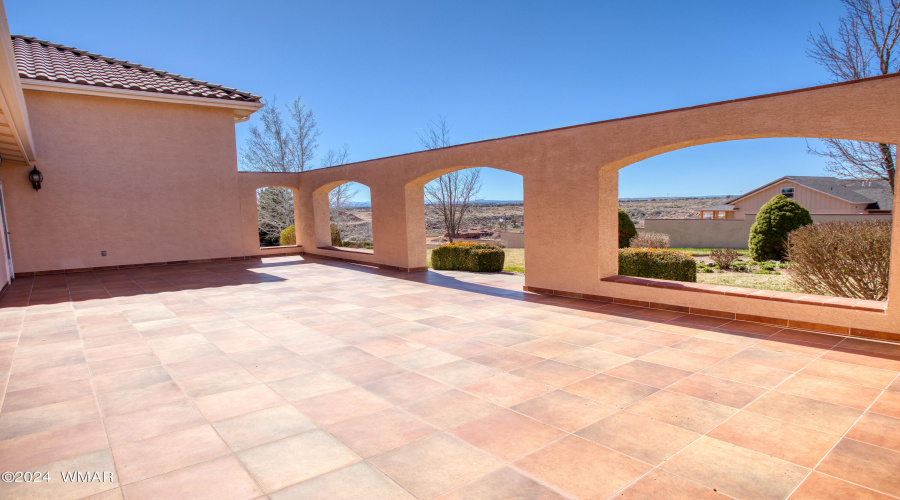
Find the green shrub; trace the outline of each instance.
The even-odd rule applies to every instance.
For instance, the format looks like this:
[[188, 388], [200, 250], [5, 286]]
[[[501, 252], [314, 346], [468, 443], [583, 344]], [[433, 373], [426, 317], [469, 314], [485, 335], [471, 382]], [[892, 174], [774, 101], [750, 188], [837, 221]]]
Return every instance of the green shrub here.
[[777, 195], [762, 206], [751, 229], [749, 240], [749, 247], [752, 258], [757, 261], [774, 260], [783, 260], [785, 255], [785, 239], [790, 232], [799, 228], [813, 223], [809, 211], [795, 201], [789, 199], [782, 195]]
[[683, 252], [664, 249], [624, 249], [619, 251], [619, 275], [691, 282], [695, 282], [697, 267], [692, 256]]
[[618, 248], [625, 248], [629, 246], [629, 242], [637, 235], [637, 231], [633, 222], [625, 211], [619, 208], [618, 213]]
[[502, 248], [490, 243], [464, 242], [455, 242], [442, 245], [434, 249], [431, 256], [432, 268], [436, 270], [458, 270], [478, 272], [499, 272], [503, 270], [505, 259], [505, 253]]
[[331, 245], [338, 247], [343, 246], [340, 229], [336, 226], [338, 225], [332, 223], [330, 226], [331, 234]]
[[296, 245], [295, 225], [292, 225], [280, 232], [280, 240], [279, 244], [282, 246], [287, 246]]

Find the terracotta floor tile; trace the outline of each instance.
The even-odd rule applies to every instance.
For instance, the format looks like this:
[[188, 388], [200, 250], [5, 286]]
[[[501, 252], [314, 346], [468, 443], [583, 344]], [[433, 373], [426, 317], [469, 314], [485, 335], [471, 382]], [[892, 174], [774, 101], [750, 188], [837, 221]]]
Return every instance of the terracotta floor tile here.
[[658, 391], [658, 388], [604, 374], [599, 374], [592, 377], [565, 387], [564, 390], [611, 406], [623, 408], [641, 400]]
[[420, 349], [425, 346], [409, 340], [398, 337], [388, 337], [388, 338], [357, 344], [356, 348], [380, 358], [388, 356], [396, 355]]
[[589, 370], [552, 360], [546, 360], [521, 368], [509, 373], [545, 384], [557, 387], [565, 386], [595, 374], [594, 370]]
[[413, 496], [389, 478], [367, 463], [358, 463], [331, 472], [270, 494], [269, 498], [276, 500], [302, 499], [307, 500], [354, 500], [364, 498], [368, 500], [414, 500]]
[[292, 402], [328, 393], [353, 387], [354, 384], [328, 371], [318, 371], [297, 376], [268, 383], [267, 385], [287, 401]]
[[456, 427], [472, 420], [480, 418], [500, 410], [501, 408], [487, 401], [457, 390], [451, 390], [446, 392], [433, 395], [404, 405], [403, 409], [421, 418], [427, 422], [441, 429], [448, 429]]
[[[101, 450], [40, 466], [40, 470], [49, 473], [51, 481], [38, 483], [3, 483], [0, 487], [0, 494], [5, 498], [76, 499], [82, 498], [117, 488], [121, 484], [109, 450]], [[73, 471], [98, 471], [103, 478], [103, 472], [111, 472], [111, 476], [107, 475], [105, 481], [65, 482], [61, 480], [63, 472]]]
[[462, 390], [489, 401], [500, 406], [509, 407], [553, 390], [551, 386], [543, 384], [510, 374], [503, 374], [464, 386]]
[[501, 329], [473, 337], [471, 338], [478, 340], [504, 347], [507, 347], [539, 338], [537, 336], [506, 329]]
[[834, 346], [846, 339], [846, 336], [836, 335], [786, 328], [781, 330], [768, 338], [769, 340], [777, 342], [799, 342], [817, 344], [827, 346]]
[[371, 361], [345, 366], [331, 370], [332, 372], [353, 383], [362, 385], [377, 381], [385, 378], [405, 373], [406, 370], [394, 364], [382, 359], [376, 359]]
[[292, 406], [287, 404], [249, 413], [213, 423], [213, 427], [233, 451], [239, 451], [318, 428], [311, 419]]
[[896, 359], [891, 357], [882, 357], [868, 352], [849, 349], [844, 349], [839, 346], [827, 352], [820, 357], [823, 359], [855, 364], [880, 369], [896, 371], [900, 371], [900, 359]]
[[547, 339], [538, 339], [532, 341], [521, 343], [511, 347], [512, 349], [527, 353], [544, 358], [550, 358], [561, 355], [579, 348], [579, 346]]
[[666, 391], [660, 391], [629, 407], [627, 411], [699, 433], [705, 433], [718, 425], [736, 412], [734, 408], [685, 395]]
[[140, 369], [114, 374], [98, 376], [93, 378], [93, 384], [97, 393], [115, 392], [115, 391], [139, 389], [151, 385], [171, 381], [172, 379], [167, 370], [161, 366], [155, 366], [148, 368]]
[[[230, 358], [224, 355], [215, 355], [211, 356], [196, 358], [169, 364], [164, 368], [176, 379], [182, 379], [194, 377], [208, 373], [223, 370], [240, 368], [239, 364]], [[107, 376], [111, 378], [116, 376], [116, 374]]]
[[261, 496], [262, 492], [238, 460], [231, 456], [228, 456], [175, 471], [125, 486], [123, 490], [129, 500], [151, 500], [168, 497], [174, 491], [185, 498], [218, 500], [219, 499], [249, 500]]
[[724, 423], [708, 433], [708, 436], [809, 468], [813, 468], [830, 450], [840, 437], [746, 411], [741, 411]]
[[77, 380], [16, 391], [8, 391], [2, 401], [2, 412], [7, 413], [59, 403], [93, 397], [93, 391], [90, 380], [86, 379]]
[[533, 480], [509, 467], [504, 467], [449, 492], [436, 498], [436, 500], [468, 500], [472, 499], [487, 500], [506, 500], [510, 499], [525, 500], [561, 500], [565, 498], [551, 489]]
[[338, 423], [327, 427], [328, 431], [364, 458], [370, 457], [399, 447], [428, 436], [437, 432], [436, 428], [409, 414], [396, 408], [390, 408], [376, 413]]
[[824, 378], [881, 389], [886, 388], [897, 376], [897, 372], [872, 368], [864, 366], [821, 359], [817, 359], [799, 373]]
[[623, 338], [661, 346], [670, 346], [676, 343], [689, 339], [691, 336], [657, 330], [652, 327], [651, 328], [639, 330], [621, 337]]
[[294, 402], [295, 407], [313, 419], [320, 425], [328, 425], [377, 412], [391, 406], [388, 402], [359, 387], [354, 387], [333, 392]]
[[127, 484], [229, 454], [230, 450], [210, 425], [199, 426], [111, 448], [121, 484]]
[[432, 348], [428, 347], [385, 358], [389, 361], [409, 370], [419, 370], [445, 364], [459, 360], [460, 358], [451, 354]]
[[209, 395], [220, 393], [258, 384], [259, 380], [253, 376], [243, 368], [237, 368], [206, 373], [197, 376], [179, 380], [179, 384], [190, 397], [197, 398]]
[[450, 386], [426, 377], [417, 373], [408, 372], [403, 374], [383, 379], [364, 386], [366, 390], [394, 404], [401, 404], [423, 398], [429, 395], [449, 390]]
[[721, 342], [694, 337], [672, 345], [673, 348], [685, 350], [709, 356], [724, 358], [734, 355], [745, 349], [744, 346], [731, 343]]
[[469, 358], [469, 360], [500, 371], [512, 371], [543, 360], [544, 358], [515, 350], [506, 348], [503, 348], [477, 355]]
[[591, 348], [633, 358], [640, 357], [654, 351], [659, 350], [661, 346], [624, 338], [620, 338], [596, 344]]
[[654, 465], [659, 464], [698, 438], [699, 434], [626, 411], [620, 411], [578, 431], [576, 435], [605, 446], [626, 455]]
[[631, 361], [634, 358], [597, 350], [592, 347], [579, 349], [554, 358], [555, 361], [561, 362], [589, 370], [600, 372], [623, 364]]
[[307, 354], [305, 357], [309, 360], [325, 368], [329, 369], [359, 363], [376, 359], [376, 357], [369, 353], [352, 346], [348, 346], [336, 349], [321, 351], [315, 353]]
[[797, 489], [789, 499], [794, 500], [887, 500], [894, 498], [860, 486], [829, 476], [814, 471]]
[[897, 465], [900, 461], [900, 452], [894, 451], [846, 438], [841, 440], [816, 469], [820, 472], [846, 480], [887, 494], [896, 496], [900, 495], [900, 477], [897, 473]]
[[748, 406], [746, 410], [832, 434], [841, 435], [849, 429], [862, 413], [861, 411], [851, 408], [793, 395], [773, 391], [764, 395], [759, 399]]
[[71, 426], [59, 428], [0, 441], [0, 471], [18, 471], [33, 470], [37, 466], [70, 458], [108, 448], [108, 444], [103, 427], [99, 419]]
[[881, 415], [876, 413], [865, 413], [847, 434], [846, 437], [859, 441], [900, 452], [900, 419]]
[[665, 348], [650, 353], [640, 357], [641, 360], [690, 371], [698, 371], [711, 366], [721, 361], [721, 358], [699, 354], [689, 351], [679, 349]]
[[712, 489], [666, 472], [661, 469], [656, 469], [641, 478], [617, 497], [623, 500], [650, 500], [654, 499], [679, 500], [721, 500], [721, 495]]
[[18, 391], [48, 385], [90, 378], [90, 371], [86, 362], [66, 365], [36, 370], [13, 373], [10, 375], [7, 388], [8, 391]]
[[500, 467], [502, 462], [482, 451], [454, 437], [440, 433], [370, 459], [371, 463], [418, 498], [429, 498], [445, 492]]
[[108, 435], [110, 445], [115, 446], [201, 425], [206, 423], [206, 419], [189, 400], [186, 400], [147, 408], [133, 412], [106, 417], [103, 421]]
[[507, 410], [502, 410], [468, 423], [449, 431], [449, 433], [505, 461], [511, 461], [546, 445], [564, 435], [562, 431], [553, 428], [538, 421]]
[[612, 340], [613, 336], [591, 331], [580, 329], [570, 329], [557, 333], [547, 339], [578, 346], [585, 347], [593, 345], [603, 341]]
[[532, 399], [511, 408], [511, 409], [568, 432], [573, 432], [615, 412], [616, 408], [568, 392], [557, 390]]
[[702, 373], [713, 376], [760, 387], [767, 388], [773, 388], [792, 375], [792, 372], [737, 360], [733, 358], [729, 358], [723, 360], [718, 363], [703, 370]]
[[117, 358], [96, 362], [90, 363], [90, 372], [95, 376], [112, 373], [120, 373], [125, 371], [148, 367], [159, 365], [162, 361], [154, 354], [139, 354], [141, 355]]
[[786, 498], [803, 480], [808, 473], [809, 469], [787, 463], [744, 448], [708, 437], [701, 437], [674, 457], [665, 462], [662, 466], [665, 470], [715, 489], [725, 494], [739, 498], [780, 499]]
[[648, 465], [586, 440], [573, 436], [568, 436], [516, 462], [516, 467], [552, 486], [568, 494], [581, 498], [607, 498], [627, 485], [650, 469]]
[[900, 393], [894, 392], [883, 392], [870, 409], [870, 411], [881, 414], [891, 416], [896, 418], [900, 418]]
[[755, 347], [751, 347], [731, 357], [732, 360], [750, 363], [788, 371], [796, 371], [800, 370], [813, 361], [813, 358], [797, 354], [761, 349]]
[[465, 385], [497, 375], [501, 374], [502, 372], [468, 360], [463, 359], [457, 361], [424, 369], [420, 371], [420, 373], [449, 385], [457, 387]]
[[242, 451], [236, 455], [264, 491], [269, 493], [346, 466], [361, 461], [359, 456], [325, 431], [315, 430]]
[[809, 398], [864, 410], [879, 396], [880, 390], [833, 380], [798, 374], [783, 383], [776, 389], [780, 392], [792, 394]]
[[579, 327], [581, 329], [615, 337], [619, 337], [636, 331], [643, 328], [638, 326], [633, 326], [607, 321], [601, 321], [601, 322]]
[[228, 418], [258, 410], [283, 404], [287, 402], [267, 386], [262, 384], [252, 386], [231, 391], [222, 392], [194, 399], [194, 403], [207, 419], [211, 422]]
[[0, 414], [0, 440], [7, 439], [69, 426], [99, 419], [100, 416], [95, 398], [86, 398], [80, 400], [65, 402], [14, 412]]
[[737, 382], [701, 374], [696, 374], [669, 386], [667, 390], [688, 395], [722, 404], [736, 408], [742, 408], [766, 392], [766, 389], [761, 388]]
[[604, 373], [643, 384], [659, 388], [664, 388], [680, 380], [693, 374], [693, 372], [658, 364], [640, 360], [635, 360], [605, 371]]

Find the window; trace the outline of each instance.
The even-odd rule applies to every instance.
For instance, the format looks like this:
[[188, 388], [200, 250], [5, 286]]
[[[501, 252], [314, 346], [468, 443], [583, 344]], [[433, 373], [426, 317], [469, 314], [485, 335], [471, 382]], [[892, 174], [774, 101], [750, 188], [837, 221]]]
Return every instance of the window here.
[[793, 198], [794, 196], [794, 189], [795, 188], [792, 187], [788, 188], [782, 188], [781, 193], [783, 195], [787, 198]]

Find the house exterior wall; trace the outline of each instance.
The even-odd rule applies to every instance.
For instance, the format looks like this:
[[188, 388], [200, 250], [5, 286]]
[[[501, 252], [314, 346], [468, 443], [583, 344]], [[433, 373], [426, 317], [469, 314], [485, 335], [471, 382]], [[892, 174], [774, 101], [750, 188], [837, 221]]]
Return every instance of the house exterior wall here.
[[[755, 217], [749, 217], [743, 220], [677, 219], [645, 219], [643, 228], [638, 228], [638, 233], [649, 232], [669, 234], [671, 248], [725, 248], [744, 249], [748, 248], [750, 229], [755, 221]], [[815, 223], [839, 220], [850, 221], [875, 220], [892, 220], [892, 214], [811, 214]]]
[[734, 203], [729, 203], [740, 207], [736, 212], [736, 219], [753, 218], [759, 211], [761, 207], [775, 196], [781, 194], [783, 188], [794, 188], [794, 196], [793, 200], [809, 210], [811, 214], [856, 214], [865, 212], [866, 204], [854, 204], [827, 194], [811, 189], [803, 185], [788, 180], [784, 180]]
[[233, 113], [230, 109], [35, 91], [24, 92], [38, 154], [37, 165], [46, 178], [40, 191], [33, 190], [26, 177], [29, 166], [0, 166], [0, 175], [5, 191], [16, 272], [27, 272], [240, 256], [245, 254], [241, 238], [241, 200], [239, 196]]

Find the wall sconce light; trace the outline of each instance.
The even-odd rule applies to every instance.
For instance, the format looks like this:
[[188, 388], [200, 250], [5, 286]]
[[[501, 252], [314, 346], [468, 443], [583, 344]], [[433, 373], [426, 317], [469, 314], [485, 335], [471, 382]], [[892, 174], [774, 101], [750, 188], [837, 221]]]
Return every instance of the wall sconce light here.
[[41, 172], [34, 166], [32, 170], [28, 173], [28, 178], [32, 185], [35, 190], [41, 190], [41, 183], [43, 180], [43, 176]]

